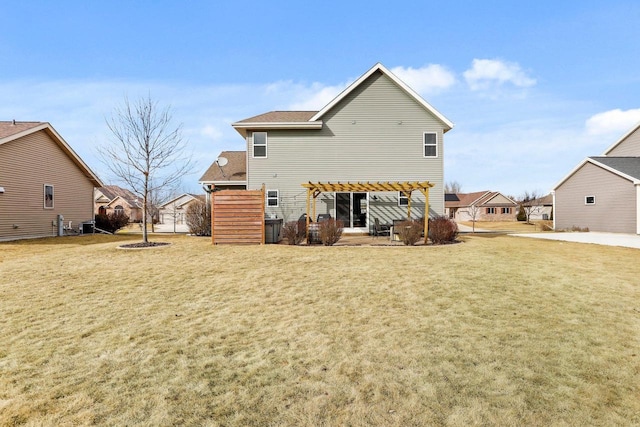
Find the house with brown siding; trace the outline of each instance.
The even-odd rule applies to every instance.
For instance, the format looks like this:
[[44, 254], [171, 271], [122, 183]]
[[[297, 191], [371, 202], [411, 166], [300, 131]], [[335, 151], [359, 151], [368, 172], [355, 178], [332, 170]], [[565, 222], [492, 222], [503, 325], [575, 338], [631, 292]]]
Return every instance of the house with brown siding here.
[[58, 235], [60, 229], [58, 220], [62, 215], [64, 227], [77, 231], [83, 222], [92, 221], [94, 208], [93, 201], [94, 188], [102, 186], [101, 181], [48, 122], [10, 122], [2, 121], [0, 125], [0, 240], [10, 240], [51, 236]]
[[602, 156], [588, 157], [577, 166], [553, 188], [554, 206], [553, 211], [554, 227], [557, 231], [574, 227], [587, 228], [591, 231], [597, 231], [640, 234], [640, 122], [605, 151]]
[[[231, 124], [246, 141], [246, 177], [240, 181], [250, 190], [261, 189], [264, 183], [266, 194], [266, 214], [289, 221], [297, 219], [307, 211], [306, 190], [302, 185], [310, 182], [327, 183], [427, 182], [433, 185], [430, 189], [428, 205], [422, 193], [411, 196], [411, 215], [415, 218], [444, 215], [444, 134], [453, 128], [453, 123], [381, 64], [376, 64], [319, 111], [270, 111]], [[369, 232], [376, 219], [384, 224], [407, 216], [408, 197], [399, 191], [326, 191], [316, 197], [318, 216], [337, 218], [344, 223], [345, 232]], [[222, 173], [214, 163], [212, 173]]]
[[445, 207], [447, 216], [457, 221], [515, 221], [516, 219], [518, 205], [515, 201], [499, 192], [485, 191], [470, 193], [451, 193], [445, 194]]

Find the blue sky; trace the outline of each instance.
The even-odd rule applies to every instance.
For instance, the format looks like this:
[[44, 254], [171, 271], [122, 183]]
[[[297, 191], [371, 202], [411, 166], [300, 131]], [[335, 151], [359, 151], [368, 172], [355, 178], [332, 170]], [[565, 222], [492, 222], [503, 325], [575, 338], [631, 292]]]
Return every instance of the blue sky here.
[[184, 179], [183, 190], [198, 191], [197, 180], [222, 149], [244, 149], [244, 141], [229, 123], [267, 111], [281, 109], [318, 109], [377, 62], [382, 62], [456, 125], [445, 137], [445, 181], [459, 181], [464, 191], [497, 190], [516, 197], [525, 191], [546, 192], [586, 156], [600, 154], [640, 120], [640, 3], [631, 1], [531, 2], [493, 1], [432, 2], [428, 1], [309, 2], [113, 1], [63, 1], [0, 2], [0, 120], [48, 120], [105, 182], [111, 181], [95, 150], [110, 137], [104, 121], [127, 95], [131, 100], [149, 94], [163, 105], [171, 105], [176, 124], [183, 123], [184, 135], [197, 161], [193, 174]]

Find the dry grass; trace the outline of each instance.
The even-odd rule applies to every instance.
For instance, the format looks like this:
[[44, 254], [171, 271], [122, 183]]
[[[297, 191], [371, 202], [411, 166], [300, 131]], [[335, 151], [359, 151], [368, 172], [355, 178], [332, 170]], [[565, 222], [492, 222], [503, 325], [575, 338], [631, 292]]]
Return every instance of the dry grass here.
[[447, 425], [640, 425], [640, 284], [639, 251], [631, 249], [514, 238], [467, 236], [462, 244], [432, 247], [295, 247], [284, 245], [245, 247], [211, 247], [209, 238], [163, 237], [174, 245], [160, 249], [125, 251], [115, 248], [127, 236], [73, 237], [0, 245], [0, 425], [294, 425], [298, 426], [369, 425], [402, 426]]

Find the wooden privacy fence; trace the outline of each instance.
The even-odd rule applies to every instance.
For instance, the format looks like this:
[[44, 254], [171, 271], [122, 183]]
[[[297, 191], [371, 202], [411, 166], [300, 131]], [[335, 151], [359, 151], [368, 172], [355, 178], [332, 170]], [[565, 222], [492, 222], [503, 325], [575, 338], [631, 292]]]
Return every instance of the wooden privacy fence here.
[[264, 244], [265, 237], [264, 220], [265, 196], [263, 190], [223, 190], [211, 193], [211, 204], [212, 240], [213, 244]]

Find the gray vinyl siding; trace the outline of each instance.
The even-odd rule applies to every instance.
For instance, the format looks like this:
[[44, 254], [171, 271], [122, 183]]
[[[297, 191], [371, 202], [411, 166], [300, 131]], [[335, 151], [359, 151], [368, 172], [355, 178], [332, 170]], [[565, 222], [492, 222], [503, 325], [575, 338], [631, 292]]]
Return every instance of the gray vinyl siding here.
[[[57, 228], [53, 224], [58, 214], [62, 214], [66, 222], [73, 221], [74, 227], [81, 222], [93, 219], [93, 196], [94, 186], [78, 167], [43, 130], [0, 145], [0, 186], [5, 187], [5, 193], [0, 195], [0, 240], [52, 236], [56, 234]], [[43, 208], [43, 184], [50, 184], [54, 186], [54, 209]]]
[[[280, 189], [280, 207], [268, 211], [288, 220], [296, 218], [306, 210], [306, 190], [300, 185], [305, 182], [429, 181], [437, 185], [430, 190], [430, 215], [444, 214], [443, 169], [443, 123], [378, 71], [353, 91], [323, 117], [323, 128], [319, 130], [280, 130], [268, 132], [268, 158], [258, 159], [248, 156], [248, 189], [258, 189], [264, 183], [268, 189]], [[384, 222], [406, 215], [406, 209], [398, 207], [396, 192], [370, 193], [370, 218], [377, 217]], [[437, 158], [423, 157], [423, 132], [435, 132], [437, 136]], [[317, 213], [329, 213], [335, 217], [333, 194], [323, 194], [318, 197]], [[412, 200], [412, 218], [424, 216], [424, 200], [419, 191], [415, 191]], [[248, 152], [251, 153], [251, 132], [247, 138]], [[375, 195], [378, 201], [371, 199]]]
[[[590, 163], [587, 163], [556, 189], [554, 218], [556, 223], [556, 229], [561, 230], [577, 226], [582, 228], [588, 227], [590, 231], [595, 231], [629, 233], [636, 233], [636, 191], [633, 183], [599, 167]], [[595, 196], [596, 200], [595, 205], [585, 205], [585, 196]]]
[[607, 153], [607, 156], [613, 157], [620, 156], [618, 157], [629, 156], [640, 156], [640, 129], [636, 129], [633, 133], [628, 136], [624, 141], [619, 144], [614, 149]]

